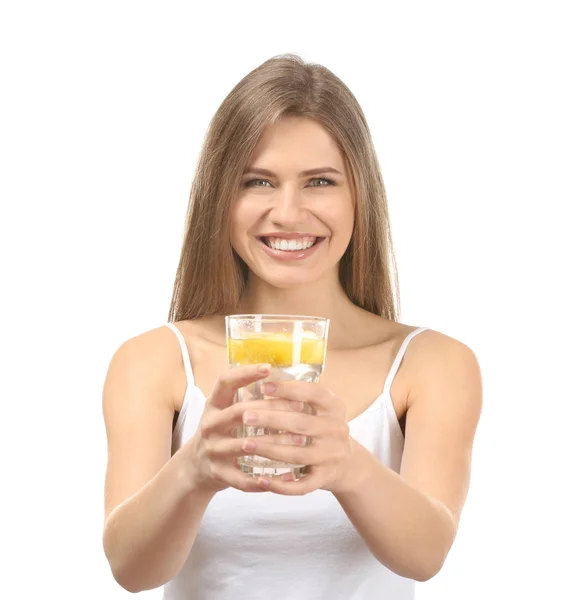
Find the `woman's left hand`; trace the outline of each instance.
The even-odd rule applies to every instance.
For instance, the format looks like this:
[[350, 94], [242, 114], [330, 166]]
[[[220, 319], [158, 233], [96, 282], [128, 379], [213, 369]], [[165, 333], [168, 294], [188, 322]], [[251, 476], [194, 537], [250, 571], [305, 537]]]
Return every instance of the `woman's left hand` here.
[[[309, 404], [313, 414], [308, 414], [304, 412], [269, 410], [250, 411], [244, 414], [244, 424], [287, 432], [291, 435], [280, 434], [280, 442], [276, 444], [270, 435], [244, 438], [242, 448], [249, 453], [277, 461], [310, 466], [309, 473], [297, 480], [290, 474], [277, 477], [260, 477], [260, 484], [274, 493], [289, 495], [302, 495], [318, 489], [323, 489], [334, 492], [346, 489], [348, 476], [353, 468], [354, 445], [346, 418], [346, 408], [344, 402], [329, 390], [317, 383], [290, 380], [265, 383], [264, 390], [266, 395]], [[285, 444], [281, 441], [283, 437], [290, 441]]]

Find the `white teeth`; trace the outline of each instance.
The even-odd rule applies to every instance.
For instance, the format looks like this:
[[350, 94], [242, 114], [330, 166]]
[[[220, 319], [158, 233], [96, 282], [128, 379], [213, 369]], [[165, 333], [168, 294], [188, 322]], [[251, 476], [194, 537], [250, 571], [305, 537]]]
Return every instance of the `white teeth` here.
[[318, 238], [306, 236], [301, 238], [287, 240], [280, 238], [265, 238], [266, 243], [273, 249], [284, 251], [292, 251], [305, 250], [313, 246], [317, 239]]

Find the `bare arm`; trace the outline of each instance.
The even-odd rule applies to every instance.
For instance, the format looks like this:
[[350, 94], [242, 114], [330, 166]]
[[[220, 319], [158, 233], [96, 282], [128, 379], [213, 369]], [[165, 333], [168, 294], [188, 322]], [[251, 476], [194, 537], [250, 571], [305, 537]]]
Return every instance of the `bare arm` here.
[[339, 398], [318, 384], [301, 382], [278, 382], [273, 391], [278, 397], [309, 402], [317, 413], [313, 415], [294, 415], [261, 410], [256, 419], [260, 426], [286, 430], [312, 438], [312, 443], [305, 447], [277, 446], [261, 439], [252, 439], [256, 454], [272, 459], [312, 465], [310, 474], [297, 481], [259, 480], [268, 489], [280, 494], [299, 495], [321, 488], [332, 492], [375, 557], [394, 572], [408, 578], [425, 581], [439, 571], [454, 540], [469, 484], [472, 445], [481, 410], [482, 396], [479, 366], [471, 350], [459, 342], [436, 332], [426, 332], [413, 341], [406, 356], [414, 382], [409, 392], [405, 444], [400, 473], [396, 473], [350, 437], [345, 405]]
[[174, 410], [174, 395], [183, 393], [183, 386], [176, 392], [173, 380], [179, 379], [181, 363], [178, 346], [169, 330], [161, 327], [124, 343], [112, 358], [104, 385], [103, 407], [108, 443], [108, 460], [105, 487], [105, 520], [103, 534], [103, 546], [114, 577], [121, 586], [132, 592], [156, 588], [172, 579], [183, 565], [192, 547], [204, 512], [215, 493], [230, 486], [249, 492], [264, 492], [257, 480], [242, 473], [235, 465], [235, 457], [243, 454], [242, 440], [233, 438], [229, 432], [242, 421], [242, 413], [253, 405], [262, 407], [293, 410], [288, 402], [256, 401], [233, 404], [233, 397], [238, 388], [267, 376], [268, 368], [255, 365], [231, 369], [221, 374], [207, 402], [197, 432], [171, 457], [171, 433]]
[[166, 330], [154, 330], [131, 340], [122, 345], [111, 360], [103, 391], [103, 407], [108, 443], [108, 461], [105, 486], [105, 523], [103, 533], [104, 550], [115, 578], [121, 586], [132, 592], [158, 587], [173, 577], [182, 565], [190, 550], [203, 514], [212, 495], [192, 487], [183, 455], [178, 453], [171, 458], [171, 430], [174, 413], [173, 386], [171, 379], [175, 374], [173, 366], [180, 362], [175, 345], [169, 337], [173, 334]]
[[410, 393], [406, 424], [406, 440], [400, 475], [384, 465], [359, 444], [355, 446], [353, 478], [350, 489], [334, 494], [372, 552], [381, 562], [400, 575], [422, 581], [432, 578], [441, 568], [454, 541], [469, 485], [472, 447], [481, 409], [482, 397], [480, 373], [477, 361], [470, 349], [454, 340], [435, 333], [422, 352], [415, 353], [420, 362], [414, 386]]
[[164, 584], [175, 576], [184, 563], [194, 542], [201, 519], [213, 494], [189, 486], [183, 465], [173, 457], [145, 486], [112, 511], [106, 521], [104, 533], [104, 548], [115, 578], [120, 585], [129, 591], [136, 592], [152, 589]]

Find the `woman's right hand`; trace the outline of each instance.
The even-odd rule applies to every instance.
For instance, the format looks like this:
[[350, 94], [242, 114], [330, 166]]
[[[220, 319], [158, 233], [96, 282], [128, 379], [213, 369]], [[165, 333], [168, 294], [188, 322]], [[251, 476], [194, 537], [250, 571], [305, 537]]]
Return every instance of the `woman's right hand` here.
[[[267, 491], [259, 485], [259, 478], [244, 474], [237, 465], [236, 457], [251, 454], [243, 448], [244, 438], [236, 438], [235, 431], [243, 422], [243, 415], [247, 410], [260, 409], [299, 411], [303, 409], [302, 403], [281, 399], [269, 399], [245, 401], [234, 403], [234, 398], [238, 389], [267, 377], [270, 372], [270, 365], [261, 365], [256, 364], [240, 367], [233, 367], [219, 377], [211, 394], [208, 398], [195, 435], [179, 451], [185, 453], [192, 485], [207, 491], [215, 492], [231, 487], [247, 492], [256, 492]], [[278, 443], [286, 443], [285, 435], [281, 435]]]

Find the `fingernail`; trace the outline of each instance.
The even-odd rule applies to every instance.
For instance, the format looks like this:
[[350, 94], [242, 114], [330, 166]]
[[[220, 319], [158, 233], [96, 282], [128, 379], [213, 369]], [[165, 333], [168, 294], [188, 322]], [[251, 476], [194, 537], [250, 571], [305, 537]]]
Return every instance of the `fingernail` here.
[[257, 422], [258, 420], [258, 415], [257, 413], [248, 411], [248, 412], [244, 413], [243, 420], [245, 424], [252, 424]]
[[305, 404], [304, 402], [300, 401], [291, 401], [291, 405], [294, 411], [299, 411], [299, 412], [304, 410]]
[[307, 439], [306, 436], [301, 435], [297, 434], [292, 434], [291, 438], [294, 444], [303, 445], [305, 445]]
[[242, 445], [242, 449], [246, 451], [251, 451], [255, 450], [257, 446], [255, 442], [256, 441], [254, 441], [250, 439], [245, 439]]
[[269, 373], [271, 369], [271, 365], [269, 364], [261, 364], [257, 366], [257, 371], [260, 373], [264, 374], [268, 374]]
[[263, 386], [263, 392], [269, 394], [273, 393], [276, 389], [276, 385], [274, 383], [270, 382], [266, 382]]
[[283, 476], [282, 481], [286, 482], [290, 482], [295, 481], [295, 477], [293, 473], [287, 473]]
[[259, 480], [259, 485], [264, 488], [267, 489], [270, 487], [270, 479], [267, 477], [260, 477]]

